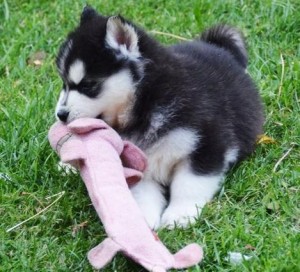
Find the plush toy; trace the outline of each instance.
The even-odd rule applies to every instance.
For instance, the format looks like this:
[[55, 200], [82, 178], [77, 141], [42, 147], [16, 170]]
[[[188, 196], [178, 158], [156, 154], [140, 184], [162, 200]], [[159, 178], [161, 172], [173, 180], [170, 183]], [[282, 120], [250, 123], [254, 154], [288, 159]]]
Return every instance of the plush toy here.
[[137, 182], [142, 176], [142, 172], [146, 167], [146, 161], [142, 152], [130, 142], [123, 142], [119, 135], [102, 120], [87, 118], [82, 118], [74, 121], [67, 125], [58, 122], [53, 125], [49, 132], [49, 138], [51, 145], [57, 152], [63, 162], [72, 164], [78, 168], [84, 181], [93, 204], [102, 222], [108, 237], [88, 253], [88, 258], [92, 266], [99, 269], [105, 266], [119, 251], [141, 265], [149, 271], [162, 272], [172, 268], [180, 269], [194, 265], [201, 261], [203, 255], [201, 246], [191, 243], [173, 256], [148, 226], [128, 187], [128, 183]]

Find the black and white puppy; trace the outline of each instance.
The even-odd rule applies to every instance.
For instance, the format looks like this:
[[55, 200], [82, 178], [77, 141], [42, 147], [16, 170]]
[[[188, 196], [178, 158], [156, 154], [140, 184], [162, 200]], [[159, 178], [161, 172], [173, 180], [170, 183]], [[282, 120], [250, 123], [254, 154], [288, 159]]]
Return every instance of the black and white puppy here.
[[[167, 47], [160, 44], [138, 27], [120, 16], [104, 17], [91, 8], [86, 6], [82, 14], [79, 26], [69, 34], [57, 57], [57, 66], [64, 84], [56, 109], [56, 115], [62, 122], [69, 122], [80, 117], [95, 117], [103, 119], [125, 137], [137, 145], [147, 154], [149, 165], [142, 181], [132, 188], [132, 192], [148, 223], [151, 228], [183, 226], [193, 222], [205, 204], [210, 201], [219, 189], [226, 171], [232, 165], [253, 151], [257, 135], [262, 133], [263, 116], [261, 102], [256, 88], [246, 71], [247, 57], [244, 41], [240, 33], [233, 28], [223, 25], [209, 29], [194, 41], [182, 43]], [[165, 190], [169, 190], [169, 198], [165, 197]]]

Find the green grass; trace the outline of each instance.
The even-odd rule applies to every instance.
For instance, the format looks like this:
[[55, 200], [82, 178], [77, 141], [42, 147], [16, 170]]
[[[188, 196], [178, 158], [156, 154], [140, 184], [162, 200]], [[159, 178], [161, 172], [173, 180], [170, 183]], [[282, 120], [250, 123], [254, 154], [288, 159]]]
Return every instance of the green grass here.
[[[300, 271], [300, 104], [300, 5], [298, 0], [233, 1], [187, 0], [131, 1], [102, 1], [90, 0], [91, 4], [104, 14], [114, 14], [121, 13], [149, 30], [163, 31], [189, 38], [196, 36], [204, 28], [220, 22], [225, 22], [241, 28], [247, 37], [250, 57], [249, 71], [259, 86], [265, 105], [266, 118], [265, 133], [276, 140], [276, 144], [263, 144], [258, 146], [256, 153], [229, 173], [223, 191], [205, 209], [196, 224], [186, 230], [160, 231], [160, 237], [171, 250], [175, 251], [190, 242], [199, 242], [205, 248], [205, 259], [199, 266], [188, 269], [188, 271]], [[0, 178], [0, 271], [93, 271], [86, 258], [86, 252], [104, 238], [105, 234], [88, 198], [82, 181], [75, 175], [63, 177], [57, 169], [57, 157], [51, 150], [47, 141], [47, 130], [54, 121], [54, 107], [61, 85], [54, 63], [55, 55], [64, 37], [77, 23], [84, 1], [3, 0], [0, 7], [0, 171], [10, 178]], [[143, 270], [119, 254], [105, 270], [126, 272]], [[235, 251], [256, 256], [249, 261], [237, 266], [228, 263], [225, 258], [229, 251]], [[45, 199], [63, 191], [64, 195], [44, 213], [10, 232], [6, 230], [35, 214], [55, 200], [57, 196]], [[36, 51], [44, 51], [47, 55], [41, 67], [26, 64], [28, 59]], [[178, 42], [173, 37], [157, 36], [159, 40], [167, 44]], [[294, 147], [274, 172], [273, 168], [286, 151]], [[86, 221], [88, 225], [73, 233], [74, 226]], [[256, 248], [252, 251], [244, 247], [249, 244]]]

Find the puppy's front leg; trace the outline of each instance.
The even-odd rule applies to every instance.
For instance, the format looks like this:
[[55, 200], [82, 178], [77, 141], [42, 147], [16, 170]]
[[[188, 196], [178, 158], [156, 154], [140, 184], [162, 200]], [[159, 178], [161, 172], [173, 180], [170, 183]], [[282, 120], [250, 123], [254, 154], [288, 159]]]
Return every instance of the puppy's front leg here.
[[144, 216], [146, 221], [151, 229], [155, 229], [159, 228], [161, 216], [163, 211], [166, 206], [166, 200], [163, 193], [161, 186], [156, 182], [146, 177], [145, 178], [132, 187], [131, 191]]
[[162, 227], [165, 227], [171, 229], [176, 226], [185, 227], [189, 224], [194, 222], [201, 212], [201, 210], [207, 202], [211, 200], [215, 194], [219, 189], [222, 180], [223, 174], [217, 175], [216, 174], [210, 175], [201, 175], [193, 172], [188, 161], [180, 165], [176, 170], [173, 180], [170, 186], [170, 201], [169, 205], [164, 212], [162, 216], [161, 223]]

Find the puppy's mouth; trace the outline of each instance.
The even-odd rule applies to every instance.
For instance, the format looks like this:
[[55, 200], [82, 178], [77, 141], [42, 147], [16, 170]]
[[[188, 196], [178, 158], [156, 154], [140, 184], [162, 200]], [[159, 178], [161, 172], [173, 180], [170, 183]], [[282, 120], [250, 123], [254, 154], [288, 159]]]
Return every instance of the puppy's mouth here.
[[[69, 119], [64, 123], [68, 124], [77, 119], [81, 117], [75, 116], [74, 117]], [[103, 119], [103, 114], [100, 114], [94, 118], [99, 119], [106, 121]], [[91, 115], [90, 117], [92, 117]]]
[[96, 119], [100, 119], [103, 120], [103, 114], [99, 114], [97, 117], [96, 115]]
[[104, 116], [106, 115], [102, 113], [100, 114], [97, 116], [96, 115], [96, 119], [98, 119], [102, 120], [108, 124], [108, 125], [113, 126], [113, 125], [110, 119], [106, 116]]
[[96, 119], [100, 119], [107, 123], [110, 126], [114, 129], [116, 130], [120, 128], [120, 125], [117, 118], [110, 118], [112, 117], [103, 113], [101, 114], [99, 114], [96, 118]]

